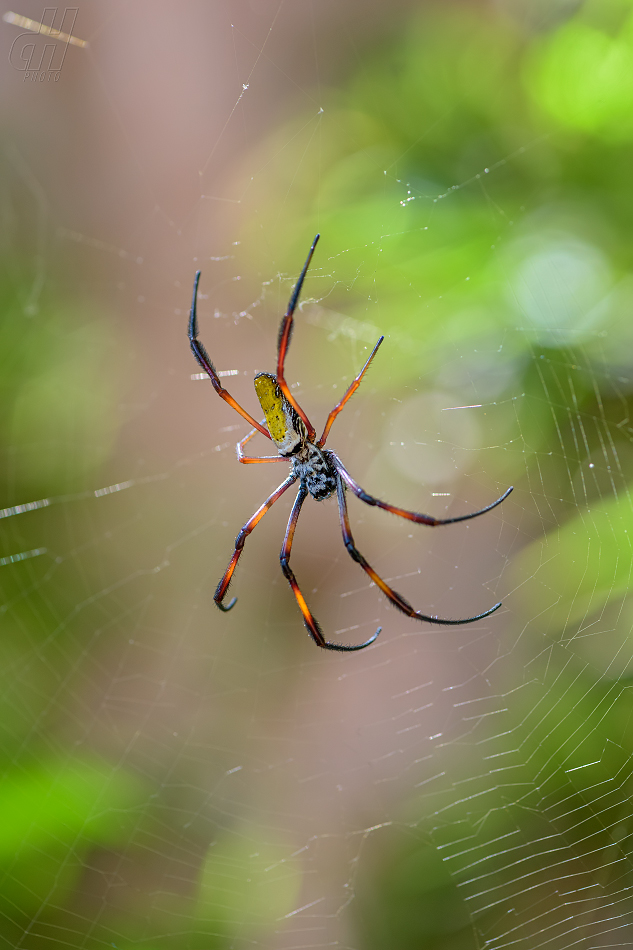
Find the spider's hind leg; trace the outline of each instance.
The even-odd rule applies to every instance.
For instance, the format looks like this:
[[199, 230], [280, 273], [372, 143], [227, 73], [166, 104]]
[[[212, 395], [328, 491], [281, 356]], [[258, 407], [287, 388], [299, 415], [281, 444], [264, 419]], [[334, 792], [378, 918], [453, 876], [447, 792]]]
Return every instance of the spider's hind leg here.
[[248, 536], [270, 508], [296, 480], [296, 475], [291, 474], [284, 481], [269, 497], [243, 526], [236, 538], [234, 552], [227, 568], [216, 589], [214, 600], [219, 609], [225, 612], [229, 611], [235, 604], [237, 598], [233, 598], [226, 606], [223, 602], [245, 543]]
[[359, 500], [370, 506], [375, 506], [398, 516], [416, 523], [431, 526], [438, 526], [456, 523], [474, 518], [490, 511], [503, 502], [514, 489], [510, 486], [502, 495], [486, 507], [471, 513], [443, 519], [401, 508], [370, 495], [353, 479], [337, 455], [330, 450], [328, 454], [345, 484]]
[[383, 592], [394, 606], [411, 618], [442, 625], [460, 625], [476, 621], [485, 618], [501, 607], [500, 602], [484, 612], [468, 618], [454, 620], [439, 618], [435, 616], [425, 615], [418, 611], [400, 594], [392, 589], [375, 571], [355, 546], [354, 539], [351, 531], [343, 481], [340, 472], [337, 476], [337, 492], [340, 522], [345, 546], [352, 559], [358, 563], [371, 579]]
[[283, 572], [290, 585], [302, 614], [305, 625], [310, 635], [318, 646], [324, 649], [345, 652], [358, 651], [370, 645], [377, 637], [381, 631], [380, 627], [370, 639], [363, 643], [355, 645], [342, 644], [325, 640], [319, 624], [312, 614], [299, 587], [297, 580], [290, 566], [290, 556], [297, 522], [304, 502], [308, 495], [307, 489], [302, 483], [291, 512], [280, 556], [280, 561]]

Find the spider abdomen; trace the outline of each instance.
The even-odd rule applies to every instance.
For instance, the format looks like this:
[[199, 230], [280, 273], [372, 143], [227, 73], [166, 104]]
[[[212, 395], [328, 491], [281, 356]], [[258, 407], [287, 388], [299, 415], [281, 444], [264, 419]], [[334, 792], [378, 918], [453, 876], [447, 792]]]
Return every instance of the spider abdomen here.
[[260, 373], [255, 377], [254, 382], [256, 392], [265, 415], [266, 423], [272, 440], [276, 445], [280, 455], [284, 457], [292, 456], [299, 450], [306, 436], [305, 426], [294, 409], [288, 402], [279, 388], [276, 377], [266, 373]]
[[318, 500], [324, 500], [333, 494], [336, 490], [336, 471], [333, 464], [325, 453], [311, 443], [305, 443], [301, 450], [292, 458], [293, 474], [297, 475], [312, 497]]

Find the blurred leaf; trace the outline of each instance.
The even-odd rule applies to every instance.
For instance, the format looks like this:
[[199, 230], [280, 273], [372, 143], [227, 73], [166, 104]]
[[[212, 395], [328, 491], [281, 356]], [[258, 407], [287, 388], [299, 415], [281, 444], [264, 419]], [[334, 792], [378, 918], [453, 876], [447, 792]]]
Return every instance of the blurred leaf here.
[[268, 930], [280, 919], [295, 908], [301, 882], [301, 876], [298, 865], [287, 845], [262, 838], [259, 828], [254, 831], [242, 828], [225, 837], [209, 849], [202, 874], [196, 913], [203, 926], [217, 928], [228, 935], [244, 934], [262, 929]]
[[518, 588], [515, 596], [517, 607], [528, 616], [542, 615], [541, 623], [553, 633], [584, 618], [603, 607], [609, 600], [620, 597], [630, 589], [632, 580], [633, 528], [633, 508], [628, 491], [615, 498], [607, 498], [599, 504], [581, 511], [564, 525], [524, 549], [515, 560], [512, 569], [512, 581]]
[[[353, 909], [359, 930], [364, 937], [363, 946], [371, 950], [420, 950], [474, 950], [478, 945], [472, 926], [469, 910], [449, 869], [437, 848], [413, 829], [407, 832], [396, 826], [384, 830], [381, 835], [368, 842]], [[367, 873], [367, 867], [375, 869], [372, 878]]]
[[2, 443], [9, 455], [4, 467], [10, 475], [13, 490], [50, 492], [83, 487], [83, 478], [110, 455], [119, 424], [117, 404], [122, 382], [123, 350], [117, 327], [111, 319], [79, 308], [77, 302], [45, 299], [34, 314], [26, 313], [19, 303], [19, 287], [0, 286], [0, 300], [5, 304], [0, 322], [0, 434]]
[[612, 142], [630, 141], [633, 136], [633, 18], [630, 18], [615, 37], [577, 21], [570, 22], [535, 49], [527, 64], [526, 75], [527, 86], [540, 106], [564, 126], [599, 135]]
[[0, 830], [0, 862], [15, 854], [20, 845], [42, 847], [49, 843], [73, 842], [79, 835], [103, 843], [111, 843], [129, 830], [129, 810], [140, 802], [143, 789], [142, 784], [128, 772], [112, 770], [109, 764], [78, 760], [58, 767], [27, 766], [5, 773], [0, 784], [0, 811], [4, 817]]
[[6, 771], [0, 783], [0, 811], [3, 817], [0, 826], [0, 901], [11, 916], [47, 906], [54, 907], [65, 897], [75, 881], [88, 847], [95, 844], [112, 846], [127, 841], [131, 830], [138, 820], [138, 808], [146, 800], [146, 792], [142, 783], [127, 771], [113, 770], [107, 762], [79, 760], [44, 765], [33, 763]]

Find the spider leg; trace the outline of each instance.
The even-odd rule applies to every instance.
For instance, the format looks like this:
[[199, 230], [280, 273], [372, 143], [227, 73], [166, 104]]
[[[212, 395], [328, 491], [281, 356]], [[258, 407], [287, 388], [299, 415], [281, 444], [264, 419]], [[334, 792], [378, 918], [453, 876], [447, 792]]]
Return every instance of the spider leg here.
[[268, 498], [245, 524], [240, 531], [236, 539], [234, 552], [227, 568], [215, 591], [214, 600], [219, 608], [225, 612], [230, 611], [236, 602], [237, 598], [233, 598], [227, 606], [221, 602], [225, 596], [233, 575], [236, 566], [245, 544], [245, 540], [270, 508], [296, 480], [297, 476], [292, 473]]
[[344, 652], [360, 650], [370, 645], [377, 637], [381, 630], [380, 626], [370, 639], [363, 643], [356, 645], [348, 645], [326, 641], [319, 624], [312, 614], [305, 600], [289, 564], [291, 550], [296, 526], [303, 503], [308, 495], [308, 491], [302, 483], [295, 501], [290, 516], [280, 556], [282, 570], [291, 587], [303, 617], [305, 625], [310, 635], [318, 646], [325, 649]]
[[489, 505], [475, 512], [450, 518], [442, 519], [400, 508], [378, 499], [366, 493], [347, 471], [341, 461], [335, 453], [329, 451], [328, 454], [333, 461], [336, 468], [347, 486], [360, 500], [369, 505], [378, 507], [398, 516], [414, 522], [431, 526], [445, 525], [464, 521], [486, 513], [493, 509], [506, 499], [514, 487], [509, 487], [504, 494]]
[[325, 443], [332, 425], [336, 417], [359, 386], [362, 379], [384, 338], [382, 335], [377, 342], [370, 355], [359, 374], [355, 378], [342, 398], [330, 413], [328, 417], [321, 437], [317, 443], [317, 447], [322, 448]]
[[357, 562], [373, 581], [396, 607], [411, 618], [442, 625], [460, 625], [476, 621], [484, 618], [495, 612], [501, 605], [501, 601], [488, 610], [472, 617], [461, 619], [444, 619], [433, 616], [425, 615], [418, 611], [400, 594], [392, 589], [375, 571], [356, 547], [350, 526], [344, 487], [340, 473], [337, 477], [337, 492], [340, 521], [345, 546], [352, 559]]
[[311, 246], [309, 253], [290, 299], [286, 313], [281, 322], [278, 337], [277, 382], [286, 399], [304, 422], [308, 432], [308, 441], [314, 442], [316, 432], [305, 413], [293, 397], [286, 382], [284, 375], [284, 364], [292, 333], [294, 314], [305, 277], [320, 235], [317, 234]]
[[247, 442], [255, 435], [258, 430], [253, 428], [250, 433], [243, 439], [237, 443], [236, 447], [237, 457], [239, 462], [247, 464], [275, 462], [282, 460], [287, 461], [282, 455], [269, 456], [255, 456], [253, 457], [244, 455], [243, 449]]
[[214, 366], [202, 342], [198, 340], [197, 305], [198, 286], [201, 272], [199, 270], [195, 276], [188, 331], [191, 348], [196, 359], [203, 370], [208, 373], [216, 393], [262, 434], [271, 439], [270, 433], [263, 426], [255, 421], [247, 411], [243, 409], [221, 384]]

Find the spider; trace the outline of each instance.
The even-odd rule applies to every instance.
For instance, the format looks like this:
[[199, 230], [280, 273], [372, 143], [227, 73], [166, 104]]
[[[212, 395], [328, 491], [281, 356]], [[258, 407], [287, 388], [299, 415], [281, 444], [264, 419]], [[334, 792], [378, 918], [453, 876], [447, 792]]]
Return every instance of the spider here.
[[[499, 505], [512, 491], [512, 486], [493, 503], [473, 513], [442, 519], [400, 508], [369, 495], [351, 476], [337, 455], [324, 447], [334, 421], [359, 386], [385, 336], [380, 337], [364, 365], [343, 396], [329, 414], [320, 438], [316, 442], [316, 432], [304, 411], [292, 395], [284, 375], [284, 364], [292, 333], [294, 314], [308, 268], [320, 236], [316, 234], [279, 329], [276, 374], [262, 373], [255, 376], [254, 384], [265, 418], [260, 424], [224, 389], [214, 366], [203, 344], [198, 340], [197, 301], [200, 270], [195, 276], [188, 331], [191, 348], [197, 361], [210, 378], [216, 393], [254, 427], [237, 445], [238, 462], [253, 464], [291, 461], [290, 474], [247, 521], [238, 534], [231, 560], [215, 591], [214, 601], [222, 611], [232, 610], [237, 598], [225, 604], [224, 600], [247, 538], [273, 504], [298, 480], [299, 489], [291, 511], [280, 555], [281, 568], [294, 594], [308, 632], [316, 644], [323, 649], [346, 652], [361, 650], [373, 643], [381, 631], [380, 626], [371, 638], [361, 644], [344, 644], [326, 640], [301, 591], [290, 565], [290, 557], [296, 527], [302, 507], [309, 494], [318, 502], [337, 494], [340, 524], [345, 546], [348, 552], [395, 607], [413, 619], [441, 625], [460, 625], [483, 619], [499, 609], [501, 602], [477, 615], [463, 619], [445, 619], [421, 613], [379, 576], [356, 547], [349, 522], [346, 495], [347, 488], [365, 504], [383, 509], [415, 523], [433, 526], [451, 524], [482, 515]], [[245, 445], [258, 432], [273, 442], [278, 454], [271, 456], [249, 456], [244, 454]]]

